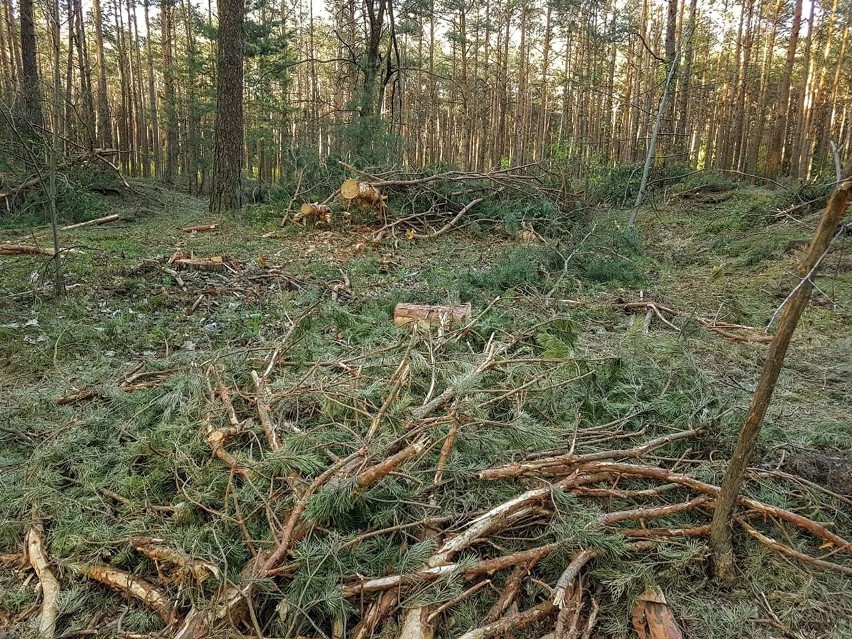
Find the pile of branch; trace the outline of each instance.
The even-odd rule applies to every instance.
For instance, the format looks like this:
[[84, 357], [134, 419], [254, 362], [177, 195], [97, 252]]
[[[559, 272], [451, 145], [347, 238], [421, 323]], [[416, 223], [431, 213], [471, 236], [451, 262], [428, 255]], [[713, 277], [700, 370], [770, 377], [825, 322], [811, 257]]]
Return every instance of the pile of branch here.
[[[138, 537], [127, 541], [125, 550], [141, 560], [134, 571], [108, 563], [67, 562], [73, 573], [109, 588], [159, 616], [169, 636], [185, 639], [230, 635], [268, 636], [269, 624], [287, 622], [296, 634], [345, 637], [368, 639], [395, 624], [398, 639], [432, 639], [462, 603], [477, 598], [488, 611], [459, 635], [465, 639], [487, 639], [530, 628], [562, 638], [593, 637], [603, 600], [588, 567], [611, 558], [611, 548], [594, 544], [572, 545], [552, 534], [562, 494], [593, 502], [602, 513], [582, 526], [597, 531], [628, 556], [641, 557], [676, 539], [706, 537], [719, 487], [677, 469], [682, 457], [662, 454], [673, 446], [697, 445], [704, 431], [699, 427], [649, 437], [620, 429], [624, 423], [579, 428], [579, 415], [565, 450], [529, 453], [511, 462], [483, 467], [475, 477], [463, 477], [464, 486], [485, 490], [501, 482], [500, 498], [459, 510], [443, 492], [453, 488], [447, 477], [459, 447], [486, 426], [511, 427], [498, 419], [513, 406], [536, 403], [539, 396], [580, 385], [596, 374], [594, 361], [541, 359], [513, 351], [517, 343], [499, 343], [493, 335], [464, 372], [443, 378], [433, 371], [428, 391], [412, 405], [412, 370], [420, 362], [457, 359], [455, 349], [475, 320], [426, 338], [416, 331], [399, 343], [399, 360], [387, 361], [393, 350], [308, 363], [296, 376], [286, 359], [298, 321], [259, 367], [234, 376], [213, 360], [203, 372], [207, 393], [197, 437], [205, 440], [212, 462], [228, 484], [223, 503], [198, 504], [212, 524], [223, 520], [242, 535], [247, 558], [236, 573], [222, 560], [203, 558], [160, 538]], [[756, 543], [808, 566], [852, 575], [852, 543], [827, 525], [797, 512], [742, 496], [736, 522]], [[319, 569], [308, 549], [320, 539], [333, 544], [322, 556], [342, 562], [347, 550], [380, 540], [387, 546], [407, 546], [418, 539], [431, 549], [411, 564], [403, 562], [366, 574], [356, 569], [337, 576], [324, 595], [341, 601], [334, 618], [313, 618], [301, 600], [282, 595], [307, 571], [320, 582]], [[266, 460], [288, 459], [309, 434], [310, 421], [283, 409], [290, 404], [303, 410], [318, 398], [352, 413], [337, 443], [324, 444], [325, 465], [312, 462], [309, 472], [271, 470]], [[354, 501], [401, 482], [409, 486], [412, 501], [429, 514], [420, 518], [403, 518], [407, 504], [397, 503], [402, 521], [374, 526], [366, 519], [319, 515], [317, 504], [330, 495]], [[45, 595], [39, 622], [48, 637], [56, 624], [57, 581], [39, 528], [28, 533], [29, 559]], [[633, 621], [654, 636], [664, 598], [647, 596]], [[264, 506], [249, 513], [240, 503], [246, 492], [265, 494]], [[437, 600], [416, 595], [441, 583], [456, 585]], [[382, 382], [381, 401], [368, 401], [365, 387]], [[797, 548], [780, 540], [797, 533], [812, 541]], [[101, 492], [130, 509], [145, 507], [115, 493]], [[126, 380], [130, 385], [159, 382], [142, 373]], [[806, 546], [831, 550], [824, 558], [800, 550]], [[676, 630], [676, 609], [665, 620], [667, 632]], [[267, 533], [258, 539], [259, 522], [265, 519]], [[618, 446], [624, 437], [638, 440], [634, 445]], [[428, 344], [427, 354], [415, 352], [418, 344]], [[553, 561], [559, 563], [559, 578], [551, 572]]]
[[736, 342], [747, 342], [768, 343], [772, 341], [772, 335], [768, 334], [765, 329], [721, 321], [711, 318], [684, 314], [670, 307], [651, 301], [640, 301], [619, 304], [626, 312], [639, 310], [647, 313], [647, 327], [655, 317], [667, 327], [679, 333], [682, 329], [677, 326], [667, 317], [688, 317], [695, 320], [704, 328], [721, 336]]
[[[430, 238], [442, 235], [456, 227], [470, 211], [486, 199], [504, 192], [514, 193], [524, 198], [544, 198], [558, 201], [563, 195], [562, 191], [545, 186], [540, 165], [532, 164], [490, 171], [453, 171], [431, 174], [414, 174], [397, 171], [379, 175], [366, 172], [341, 161], [342, 166], [356, 177], [344, 180], [339, 189], [323, 202], [305, 202], [291, 220], [298, 222], [311, 219], [324, 224], [330, 223], [333, 215], [331, 203], [338, 196], [344, 208], [344, 219], [348, 221], [351, 208], [372, 209], [381, 225], [373, 234], [375, 240], [403, 231], [409, 239]], [[388, 205], [393, 197], [393, 206]]]

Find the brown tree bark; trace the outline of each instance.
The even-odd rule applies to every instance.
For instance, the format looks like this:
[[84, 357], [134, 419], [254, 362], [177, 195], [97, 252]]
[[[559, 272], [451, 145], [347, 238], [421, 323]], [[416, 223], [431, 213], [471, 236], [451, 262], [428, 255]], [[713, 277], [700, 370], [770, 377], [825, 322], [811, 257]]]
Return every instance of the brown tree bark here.
[[213, 170], [209, 211], [214, 214], [240, 208], [241, 173], [243, 154], [243, 42], [244, 0], [218, 0], [219, 26], [217, 60], [217, 107], [214, 138]]
[[107, 85], [107, 76], [103, 34], [103, 25], [100, 0], [93, 0], [93, 17], [95, 36], [95, 43], [97, 63], [98, 102], [97, 119], [97, 138], [100, 146], [104, 148], [113, 148], [113, 142], [112, 128]]
[[163, 181], [170, 184], [174, 182], [177, 173], [178, 157], [178, 137], [177, 110], [173, 58], [172, 52], [174, 33], [174, 0], [162, 0], [161, 5], [161, 44], [163, 63], [164, 104], [166, 125], [165, 136], [165, 168], [162, 175]]
[[714, 512], [711, 535], [714, 571], [717, 578], [731, 583], [735, 578], [733, 551], [731, 540], [731, 525], [733, 512], [747, 468], [749, 460], [754, 450], [762, 422], [772, 397], [791, 340], [800, 318], [808, 304], [813, 286], [812, 278], [829, 247], [846, 210], [852, 182], [846, 182], [832, 195], [806, 255], [799, 269], [800, 282], [788, 298], [768, 353], [744, 424], [741, 430], [723, 481]]
[[23, 73], [21, 82], [23, 111], [28, 120], [36, 125], [41, 125], [43, 121], [41, 98], [40, 79], [37, 61], [37, 54], [32, 0], [20, 0], [20, 27], [21, 53]]

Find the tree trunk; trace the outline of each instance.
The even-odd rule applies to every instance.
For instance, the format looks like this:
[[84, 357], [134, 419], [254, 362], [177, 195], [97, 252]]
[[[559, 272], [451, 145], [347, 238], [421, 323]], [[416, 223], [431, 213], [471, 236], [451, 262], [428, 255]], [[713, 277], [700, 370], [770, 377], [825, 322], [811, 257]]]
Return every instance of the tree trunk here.
[[217, 106], [214, 137], [213, 175], [209, 211], [214, 214], [240, 208], [240, 196], [243, 141], [243, 40], [244, 0], [218, 0], [219, 30], [217, 58]]
[[41, 100], [40, 80], [37, 62], [37, 55], [32, 0], [20, 0], [21, 50], [23, 73], [22, 79], [23, 111], [28, 120], [36, 125], [42, 125], [43, 119]]
[[98, 100], [97, 123], [97, 137], [99, 145], [104, 148], [113, 148], [112, 127], [108, 96], [106, 64], [103, 35], [103, 25], [100, 0], [93, 0], [93, 18], [95, 33], [95, 41], [98, 75]]
[[792, 74], [795, 62], [795, 57], [801, 24], [803, 0], [795, 0], [794, 12], [790, 38], [788, 43], [786, 63], [782, 77], [778, 100], [776, 107], [776, 116], [774, 129], [768, 147], [765, 172], [769, 177], [774, 177], [780, 174], [787, 128], [790, 116], [790, 91]]
[[177, 173], [178, 155], [177, 106], [176, 101], [174, 71], [172, 51], [174, 32], [174, 0], [162, 0], [161, 5], [161, 45], [163, 62], [164, 105], [166, 120], [165, 143], [166, 148], [165, 159], [165, 169], [163, 173], [163, 181], [170, 184], [174, 182]]
[[762, 422], [772, 397], [793, 334], [801, 316], [807, 306], [813, 286], [812, 278], [829, 247], [846, 210], [852, 182], [847, 182], [834, 193], [830, 200], [799, 271], [800, 281], [788, 298], [768, 353], [744, 424], [741, 430], [716, 503], [712, 525], [711, 544], [715, 576], [723, 581], [732, 582], [735, 578], [730, 526], [733, 512], [750, 457], [753, 453]]

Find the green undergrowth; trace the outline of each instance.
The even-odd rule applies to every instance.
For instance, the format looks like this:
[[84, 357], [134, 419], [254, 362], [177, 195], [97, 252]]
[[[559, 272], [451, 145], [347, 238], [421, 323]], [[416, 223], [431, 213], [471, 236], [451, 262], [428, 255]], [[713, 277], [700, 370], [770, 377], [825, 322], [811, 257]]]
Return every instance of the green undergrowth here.
[[[59, 629], [66, 634], [85, 628], [98, 611], [118, 619], [124, 632], [147, 633], [163, 629], [156, 614], [81, 576], [81, 567], [103, 562], [153, 581], [161, 581], [163, 569], [131, 547], [132, 538], [153, 537], [218, 566], [221, 575], [162, 585], [183, 611], [210, 598], [278, 533], [298, 491], [338, 459], [366, 448], [365, 467], [383, 460], [411, 435], [412, 410], [450, 386], [457, 390], [452, 412], [442, 409], [416, 433], [426, 448], [420, 456], [376, 483], [362, 488], [351, 478], [332, 483], [308, 499], [304, 515], [313, 531], [293, 549], [294, 573], [259, 583], [256, 612], [268, 637], [327, 634], [342, 619], [347, 633], [361, 614], [361, 601], [342, 597], [340, 585], [351, 576], [375, 577], [416, 570], [437, 546], [416, 522], [442, 516], [439, 528], [455, 531], [476, 514], [543, 483], [541, 479], [482, 481], [478, 471], [546, 451], [583, 454], [628, 447], [685, 429], [702, 428], [700, 435], [661, 448], [659, 462], [718, 485], [759, 369], [764, 346], [728, 342], [703, 330], [694, 315], [763, 326], [789, 289], [797, 246], [809, 236], [815, 220], [752, 226], [750, 215], [775, 197], [751, 186], [720, 203], [680, 208], [678, 198], [693, 192], [725, 194], [730, 185], [715, 177], [694, 181], [659, 211], [644, 211], [639, 235], [624, 234], [621, 213], [600, 213], [587, 223], [570, 224], [558, 240], [521, 244], [510, 227], [518, 212], [503, 210], [498, 221], [426, 242], [396, 237], [375, 245], [358, 229], [278, 227], [275, 206], [253, 206], [246, 215], [209, 219], [201, 202], [154, 186], [150, 196], [122, 203], [127, 217], [117, 224], [80, 230], [68, 237], [77, 250], [66, 258], [68, 296], [58, 300], [46, 293], [43, 258], [2, 258], [0, 265], [0, 385], [0, 553], [17, 552], [33, 517], [42, 521], [61, 585]], [[761, 621], [774, 616], [799, 635], [840, 639], [850, 633], [848, 579], [810, 569], [735, 535], [741, 582], [732, 591], [710, 580], [704, 540], [672, 540], [639, 555], [628, 552], [628, 538], [597, 523], [598, 515], [660, 501], [583, 497], [554, 491], [547, 512], [522, 520], [457, 557], [461, 565], [552, 542], [558, 545], [520, 592], [521, 609], [544, 599], [575, 552], [591, 546], [600, 551], [582, 582], [601, 605], [599, 633], [628, 638], [631, 606], [649, 583], [661, 588], [687, 636], [769, 638], [778, 632]], [[850, 283], [843, 256], [831, 255], [820, 287], [841, 309], [816, 301], [805, 317], [759, 441], [754, 466], [783, 469], [801, 451], [848, 451], [850, 341], [835, 334], [848, 316]], [[804, 513], [849, 537], [852, 517], [848, 507], [818, 491], [777, 478], [762, 478], [744, 487], [756, 499]], [[460, 334], [395, 327], [391, 318], [397, 302], [471, 304], [476, 321]], [[491, 576], [493, 583], [440, 616], [438, 636], [450, 638], [478, 626], [506, 578], [506, 571]], [[219, 373], [245, 429], [226, 446], [251, 479], [242, 478], [211, 453], [204, 428], [230, 425], [222, 402], [210, 393]], [[274, 352], [268, 385], [283, 446], [272, 452], [258, 419], [251, 371], [265, 371]], [[38, 592], [15, 571], [0, 567], [0, 612], [16, 616], [38, 602]], [[402, 607], [448, 601], [471, 585], [456, 574], [403, 591]], [[176, 250], [226, 258], [235, 272], [170, 271], [166, 258]], [[684, 311], [674, 322], [681, 332], [614, 306], [641, 296]], [[811, 555], [822, 553], [813, 539], [770, 521], [754, 522], [769, 534]], [[645, 522], [646, 527], [686, 527], [709, 521], [698, 511]], [[439, 483], [434, 483], [438, 458], [451, 427], [459, 432]], [[187, 236], [182, 226], [214, 222], [217, 231]], [[86, 389], [94, 398], [60, 405], [56, 399]], [[142, 371], [154, 386], [123, 390]], [[490, 348], [503, 364], [477, 371]], [[661, 498], [671, 504], [693, 496], [678, 488]], [[409, 365], [396, 393], [392, 379], [403, 360]], [[516, 634], [536, 638], [553, 629], [542, 625]], [[383, 405], [380, 427], [369, 440], [365, 435]], [[398, 528], [349, 544], [367, 530]], [[658, 484], [625, 480], [618, 487], [649, 488]], [[31, 621], [12, 631], [25, 638], [35, 631]], [[381, 636], [395, 636], [392, 620], [380, 629]]]

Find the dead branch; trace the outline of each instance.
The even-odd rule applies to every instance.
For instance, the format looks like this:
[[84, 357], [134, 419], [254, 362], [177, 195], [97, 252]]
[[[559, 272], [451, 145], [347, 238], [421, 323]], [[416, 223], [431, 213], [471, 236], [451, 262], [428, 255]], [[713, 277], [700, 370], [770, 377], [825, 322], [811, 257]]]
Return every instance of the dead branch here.
[[584, 566], [597, 556], [597, 551], [593, 548], [589, 548], [581, 551], [573, 557], [570, 563], [565, 569], [558, 580], [553, 593], [552, 603], [560, 609], [564, 608], [566, 603], [566, 594]]
[[499, 620], [475, 629], [470, 630], [462, 635], [457, 639], [488, 639], [502, 635], [513, 630], [518, 630], [551, 616], [557, 610], [550, 599], [528, 609], [510, 616], [504, 617]]
[[466, 598], [474, 594], [491, 583], [491, 579], [486, 579], [475, 584], [458, 595], [449, 600], [440, 606], [427, 616], [426, 621], [427, 624], [432, 622], [440, 614], [453, 607]]
[[251, 375], [256, 387], [256, 405], [259, 417], [268, 443], [271, 450], [275, 451], [281, 449], [281, 442], [271, 418], [271, 413], [265, 380], [256, 371], [252, 370]]
[[411, 458], [419, 456], [426, 447], [426, 440], [421, 440], [410, 445], [385, 460], [366, 469], [356, 477], [356, 487], [363, 488], [378, 481], [389, 474], [393, 472]]
[[204, 232], [214, 230], [217, 228], [217, 224], [207, 224], [203, 225], [199, 225], [184, 227], [182, 230], [187, 233], [191, 233]]
[[[752, 342], [767, 343], [772, 340], [772, 336], [766, 334], [766, 330], [761, 328], [718, 321], [714, 319], [698, 316], [688, 316], [694, 319], [705, 328], [726, 338], [739, 342]], [[626, 310], [633, 310], [652, 311], [665, 324], [677, 332], [681, 332], [679, 328], [666, 318], [663, 313], [673, 316], [685, 316], [684, 314], [676, 310], [658, 303], [649, 301], [623, 303], [617, 306]]]
[[626, 520], [640, 520], [665, 517], [674, 514], [692, 510], [708, 502], [710, 498], [706, 495], [701, 495], [687, 502], [654, 507], [641, 508], [603, 514], [598, 518], [598, 522], [602, 525], [610, 525], [616, 522]]
[[487, 623], [491, 623], [501, 618], [515, 601], [521, 586], [524, 578], [529, 574], [533, 566], [533, 562], [531, 561], [519, 565], [509, 574], [497, 599], [483, 618], [483, 622]]
[[401, 588], [405, 586], [433, 581], [445, 575], [460, 571], [465, 580], [486, 574], [492, 574], [500, 570], [514, 566], [522, 565], [529, 569], [554, 549], [557, 544], [543, 546], [483, 561], [473, 565], [465, 567], [457, 563], [451, 563], [430, 567], [411, 573], [391, 575], [369, 579], [365, 579], [345, 585], [342, 590], [343, 596], [348, 597]]
[[96, 398], [99, 395], [92, 389], [86, 389], [88, 390], [81, 391], [67, 395], [61, 396], [56, 399], [56, 403], [59, 405], [65, 405]]
[[689, 537], [697, 537], [709, 535], [711, 526], [709, 524], [699, 526], [684, 528], [629, 528], [619, 529], [619, 534], [629, 538], [641, 538], [645, 539], [658, 538]]
[[810, 556], [781, 543], [765, 535], [753, 527], [743, 518], [737, 518], [738, 523], [753, 537], [761, 543], [771, 549], [798, 560], [806, 564], [852, 576], [852, 567], [845, 566]]
[[484, 480], [511, 478], [534, 475], [554, 467], [569, 468], [576, 465], [599, 460], [623, 458], [637, 458], [673, 442], [689, 438], [701, 433], [702, 429], [693, 429], [663, 436], [632, 448], [577, 455], [570, 453], [553, 457], [511, 464], [484, 470], [478, 474], [479, 479]]
[[60, 587], [48, 560], [42, 525], [38, 523], [31, 526], [26, 534], [25, 543], [27, 556], [38, 578], [42, 594], [42, 603], [39, 621], [39, 636], [45, 639], [52, 639], [55, 634], [55, 629], [58, 612], [58, 601], [60, 593]]
[[[452, 229], [461, 219], [466, 213], [486, 199], [487, 195], [473, 200], [462, 208], [455, 216], [436, 231], [426, 234], [414, 233], [411, 239], [431, 239], [442, 235]], [[503, 189], [498, 189], [497, 194]]]
[[192, 574], [199, 583], [204, 581], [211, 576], [220, 577], [220, 571], [214, 564], [194, 558], [181, 550], [173, 548], [165, 544], [164, 540], [146, 537], [131, 539], [131, 546], [152, 560], [168, 562], [176, 566], [186, 573]]
[[157, 587], [142, 578], [106, 565], [96, 565], [80, 569], [83, 573], [92, 579], [110, 587], [127, 596], [137, 599], [150, 609], [158, 614], [167, 625], [171, 625], [176, 620], [175, 605]]
[[100, 225], [119, 220], [121, 215], [116, 214], [112, 214], [106, 216], [82, 222], [61, 227], [61, 231], [67, 231], [91, 225]]
[[[674, 473], [663, 468], [623, 463], [607, 462], [593, 462], [580, 465], [578, 471], [601, 471], [632, 476], [638, 476], [681, 485], [714, 498], [718, 497], [720, 488], [685, 475]], [[824, 525], [788, 510], [768, 505], [753, 499], [740, 495], [736, 503], [750, 509], [785, 521], [806, 530], [846, 552], [852, 552], [852, 543], [832, 532]]]

